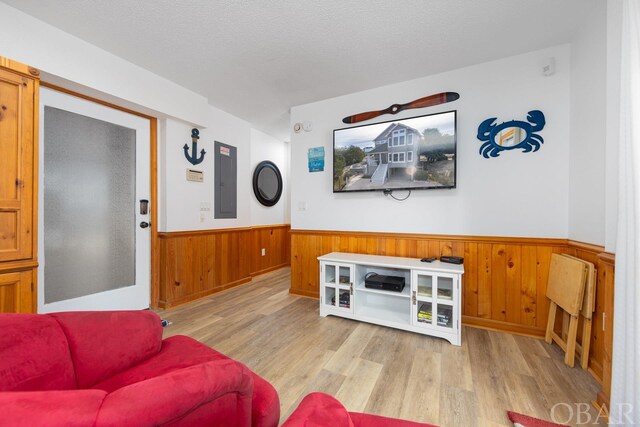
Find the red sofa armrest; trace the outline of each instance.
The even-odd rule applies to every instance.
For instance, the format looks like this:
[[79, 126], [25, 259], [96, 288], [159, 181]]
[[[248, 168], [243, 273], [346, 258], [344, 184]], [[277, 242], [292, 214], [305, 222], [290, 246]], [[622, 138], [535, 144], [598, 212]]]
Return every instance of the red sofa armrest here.
[[253, 378], [250, 370], [240, 363], [229, 359], [209, 362], [178, 370], [124, 387], [113, 392], [106, 397], [97, 417], [96, 426], [153, 426], [166, 424], [178, 421], [203, 405], [228, 395], [236, 396], [230, 408], [228, 404], [224, 413], [216, 414], [216, 420], [220, 425], [251, 426], [251, 402], [253, 390]]
[[37, 427], [41, 426], [54, 427], [82, 427], [94, 425], [99, 409], [105, 398], [106, 392], [99, 390], [66, 390], [62, 391], [5, 392], [0, 393], [0, 407], [2, 411], [0, 418], [0, 427]]
[[59, 323], [66, 336], [76, 376], [77, 386], [81, 389], [89, 388], [97, 383], [144, 361], [161, 351], [162, 333], [161, 320], [157, 314], [149, 310], [139, 311], [96, 311], [53, 313], [45, 316], [53, 318]]

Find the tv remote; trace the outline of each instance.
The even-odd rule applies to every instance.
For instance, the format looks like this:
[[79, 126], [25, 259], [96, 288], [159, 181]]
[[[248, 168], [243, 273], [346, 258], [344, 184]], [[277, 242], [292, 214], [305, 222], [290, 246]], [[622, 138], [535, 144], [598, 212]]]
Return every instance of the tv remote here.
[[430, 257], [428, 258], [423, 258], [419, 261], [424, 262], [425, 262], [429, 263], [434, 261], [437, 259], [434, 257]]
[[441, 256], [440, 259], [441, 262], [456, 264], [463, 264], [464, 259], [462, 257], [450, 256]]

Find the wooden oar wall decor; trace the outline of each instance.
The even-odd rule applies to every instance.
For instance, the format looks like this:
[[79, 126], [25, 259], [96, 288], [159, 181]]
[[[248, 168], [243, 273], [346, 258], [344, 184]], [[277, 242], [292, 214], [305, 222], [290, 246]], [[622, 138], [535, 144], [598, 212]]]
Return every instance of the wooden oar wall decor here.
[[455, 92], [443, 92], [414, 100], [405, 104], [394, 104], [383, 110], [365, 112], [346, 117], [342, 119], [343, 123], [350, 124], [372, 119], [381, 115], [388, 114], [396, 114], [404, 110], [411, 109], [428, 107], [442, 104], [454, 101], [460, 98], [459, 94]]

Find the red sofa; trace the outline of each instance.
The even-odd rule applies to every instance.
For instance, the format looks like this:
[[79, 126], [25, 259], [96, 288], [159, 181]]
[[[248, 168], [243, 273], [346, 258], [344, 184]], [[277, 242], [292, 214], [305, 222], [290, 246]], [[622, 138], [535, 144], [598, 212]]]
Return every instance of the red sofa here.
[[308, 395], [303, 399], [299, 405], [282, 426], [283, 427], [398, 427], [437, 427], [430, 424], [419, 423], [374, 415], [355, 412], [348, 412], [340, 402], [334, 398], [324, 393], [315, 392]]
[[176, 336], [163, 340], [159, 316], [149, 311], [118, 312], [80, 312], [43, 315], [0, 314], [0, 426], [143, 426], [160, 425], [183, 426], [215, 425], [220, 426], [277, 426], [279, 418], [279, 401], [275, 388], [243, 365], [188, 337]]

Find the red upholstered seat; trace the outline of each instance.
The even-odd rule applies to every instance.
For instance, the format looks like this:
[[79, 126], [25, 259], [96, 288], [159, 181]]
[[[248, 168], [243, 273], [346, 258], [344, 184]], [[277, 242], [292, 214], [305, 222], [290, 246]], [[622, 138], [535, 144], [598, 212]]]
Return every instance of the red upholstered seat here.
[[279, 418], [279, 400], [273, 387], [242, 364], [188, 337], [176, 336], [163, 341], [159, 316], [149, 311], [125, 312], [81, 312], [38, 315], [0, 314], [0, 408], [4, 409], [0, 422], [0, 426], [74, 426], [143, 426], [150, 425], [194, 426], [205, 425], [238, 426], [276, 426]]
[[352, 412], [348, 412], [344, 406], [334, 398], [326, 394], [317, 392], [311, 393], [304, 398], [299, 405], [282, 426], [283, 427], [324, 427], [328, 426], [335, 427], [437, 427], [430, 424], [419, 423], [374, 415]]
[[[212, 349], [189, 337], [183, 336], [174, 336], [163, 341], [161, 350], [156, 356], [94, 385], [93, 388], [111, 392], [125, 386], [186, 367], [215, 360], [227, 360], [228, 357]], [[279, 416], [279, 399], [273, 387], [261, 377], [252, 372], [254, 392], [252, 404], [253, 426], [270, 426], [278, 424]]]
[[75, 374], [68, 346], [67, 338], [55, 319], [48, 316], [43, 316], [20, 314], [0, 315], [0, 391], [68, 390], [77, 388]]

